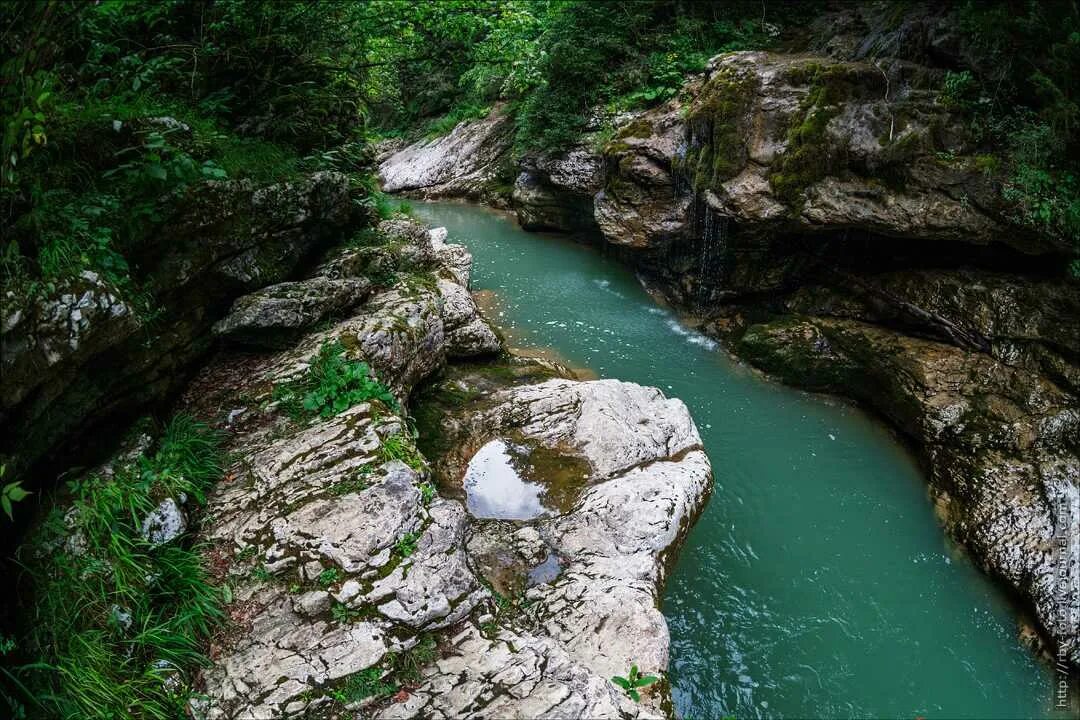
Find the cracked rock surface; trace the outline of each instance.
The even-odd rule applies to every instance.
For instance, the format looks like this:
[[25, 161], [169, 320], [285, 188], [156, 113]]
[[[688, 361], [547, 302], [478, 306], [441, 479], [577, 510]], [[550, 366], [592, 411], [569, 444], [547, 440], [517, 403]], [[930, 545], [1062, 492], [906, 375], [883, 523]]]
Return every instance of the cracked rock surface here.
[[[417, 385], [459, 354], [498, 353], [502, 347], [460, 281], [463, 249], [445, 244], [443, 233], [406, 231], [396, 252], [432, 269], [435, 283], [402, 277], [352, 310], [352, 316], [303, 338], [291, 349], [255, 357], [223, 353], [187, 392], [232, 430], [233, 468], [210, 500], [201, 533], [233, 590], [228, 625], [211, 646], [213, 664], [201, 677], [206, 701], [191, 703], [193, 715], [206, 718], [345, 717], [425, 718], [476, 717], [662, 717], [671, 713], [666, 683], [650, 687], [636, 704], [609, 680], [634, 664], [662, 676], [667, 670], [669, 637], [657, 603], [667, 558], [674, 552], [710, 489], [711, 469], [686, 406], [656, 390], [613, 380], [587, 382], [551, 377], [553, 369], [529, 376], [530, 362], [491, 371], [498, 379], [467, 413], [462, 447], [473, 453], [483, 439], [504, 436], [566, 462], [547, 463], [535, 477], [555, 491], [562, 465], [580, 470], [570, 502], [527, 522], [477, 520], [454, 495], [415, 450], [403, 415], [375, 401], [359, 403], [327, 419], [296, 420], [272, 402], [272, 386], [300, 378], [323, 342], [339, 341], [348, 359], [365, 359], [405, 406]], [[339, 691], [361, 672], [396, 690], [349, 699]], [[407, 677], [400, 674], [401, 659], [423, 642], [435, 648], [433, 657]], [[222, 376], [231, 373], [232, 384], [222, 391]]]

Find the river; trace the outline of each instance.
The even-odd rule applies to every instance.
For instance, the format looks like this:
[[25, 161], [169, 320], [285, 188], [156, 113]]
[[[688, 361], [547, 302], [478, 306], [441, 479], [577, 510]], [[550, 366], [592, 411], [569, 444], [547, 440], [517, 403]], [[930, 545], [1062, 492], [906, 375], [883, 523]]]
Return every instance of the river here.
[[414, 202], [413, 214], [433, 226], [447, 226], [451, 241], [465, 244], [474, 255], [473, 291], [492, 291], [484, 306], [517, 346], [553, 351], [571, 366], [612, 378], [656, 386], [690, 406], [714, 468], [716, 490], [680, 552], [665, 589], [662, 605], [672, 636], [670, 674], [677, 714], [696, 720], [726, 717], [882, 717], [1019, 718], [1048, 716], [1052, 700], [1052, 672], [1017, 642], [1018, 620], [1011, 602], [945, 536], [935, 517], [922, 474], [912, 454], [877, 420], [841, 401], [792, 389], [765, 379], [734, 360], [646, 294], [631, 271], [594, 249], [559, 237], [523, 232], [509, 215], [470, 205]]

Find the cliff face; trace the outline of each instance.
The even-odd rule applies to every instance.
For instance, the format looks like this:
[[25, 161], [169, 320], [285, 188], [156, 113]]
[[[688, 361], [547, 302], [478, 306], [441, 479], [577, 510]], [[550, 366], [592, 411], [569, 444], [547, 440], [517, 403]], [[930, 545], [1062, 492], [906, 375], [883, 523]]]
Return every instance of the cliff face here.
[[[938, 97], [942, 71], [933, 68], [934, 59], [963, 52], [933, 12], [904, 31], [921, 40], [903, 57], [869, 63], [869, 42], [892, 47], [898, 36], [858, 12], [843, 14], [836, 42], [822, 45], [823, 54], [732, 53], [714, 58], [705, 74], [690, 78], [676, 100], [619, 121], [613, 139], [591, 154], [586, 146], [524, 161], [513, 201], [523, 226], [577, 232], [591, 227], [674, 303], [704, 318], [704, 327], [748, 361], [793, 384], [848, 395], [882, 414], [921, 449], [948, 528], [973, 551], [981, 564], [1027, 599], [1050, 639], [1074, 665], [1080, 665], [1077, 582], [1080, 578], [1080, 463], [1077, 456], [1080, 360], [1080, 285], [1063, 272], [1070, 248], [1011, 223], [993, 158], [978, 154], [962, 120]], [[575, 169], [601, 167], [600, 176]], [[581, 209], [592, 205], [592, 222]]]
[[27, 467], [61, 446], [116, 418], [123, 418], [181, 389], [196, 361], [209, 350], [212, 340], [211, 327], [238, 295], [285, 279], [314, 254], [345, 233], [352, 220], [347, 177], [339, 173], [318, 173], [298, 181], [258, 189], [243, 181], [209, 182], [193, 187], [167, 210], [171, 213], [163, 231], [137, 260], [141, 281], [152, 299], [153, 308], [138, 308], [93, 272], [29, 299], [17, 299], [11, 291], [4, 298], [0, 338], [3, 391], [0, 401], [0, 454], [15, 456]]

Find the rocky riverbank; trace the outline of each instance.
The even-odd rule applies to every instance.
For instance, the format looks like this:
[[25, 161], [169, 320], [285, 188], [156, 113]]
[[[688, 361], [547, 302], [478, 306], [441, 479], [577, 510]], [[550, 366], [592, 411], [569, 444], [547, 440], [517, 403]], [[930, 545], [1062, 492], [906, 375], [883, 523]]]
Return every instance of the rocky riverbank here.
[[[524, 157], [510, 200], [524, 228], [585, 232], [614, 249], [673, 303], [705, 319], [703, 327], [741, 357], [790, 383], [855, 398], [887, 419], [919, 448], [947, 527], [992, 575], [998, 576], [1031, 607], [1052, 646], [1075, 667], [1080, 664], [1080, 591], [1080, 487], [1078, 373], [1080, 366], [1080, 286], [1065, 271], [1068, 248], [1013, 223], [991, 157], [979, 155], [963, 123], [936, 91], [942, 74], [925, 55], [871, 63], [859, 43], [840, 43], [822, 54], [733, 53], [716, 57], [704, 75], [689, 78], [679, 97], [647, 112], [617, 117], [611, 141], [587, 141], [557, 154]], [[402, 172], [397, 164], [454, 166], [454, 157], [416, 159], [446, 149], [429, 146], [383, 160], [383, 177]], [[508, 152], [505, 139], [482, 124], [464, 124], [454, 132]], [[931, 37], [942, 28], [921, 27]]]
[[[308, 334], [280, 353], [223, 351], [185, 392], [189, 409], [228, 431], [234, 466], [209, 503], [202, 531], [221, 581], [234, 588], [229, 631], [214, 641], [199, 717], [342, 716], [361, 707], [375, 717], [541, 716], [652, 717], [671, 713], [666, 687], [659, 684], [634, 704], [609, 679], [632, 666], [663, 675], [667, 665], [667, 628], [656, 604], [665, 564], [710, 489], [710, 467], [686, 407], [655, 390], [617, 381], [577, 382], [557, 367], [508, 357], [466, 291], [469, 258], [462, 247], [444, 244], [442, 234], [401, 219], [380, 224], [378, 245], [341, 251], [325, 261], [311, 278], [240, 299], [218, 330], [248, 345], [265, 331], [296, 326], [296, 306], [304, 306]], [[322, 347], [339, 342], [348, 358], [363, 358], [396, 398], [395, 402], [363, 402], [327, 419], [297, 422], [273, 392], [305, 374]], [[529, 477], [541, 490], [540, 514], [500, 519], [477, 517], [466, 509], [461, 483], [475, 450], [496, 441], [513, 442], [524, 453], [552, 460]], [[313, 333], [312, 297], [339, 308], [326, 283], [363, 282], [374, 285], [366, 299]], [[419, 455], [407, 419], [409, 413], [442, 420], [420, 425], [422, 447], [450, 423], [461, 432], [444, 452]], [[390, 282], [363, 274], [377, 255], [397, 272]], [[569, 497], [556, 476], [566, 465], [580, 470]], [[418, 383], [441, 374], [434, 391], [414, 399]], [[458, 469], [439, 473], [433, 486], [431, 465]]]

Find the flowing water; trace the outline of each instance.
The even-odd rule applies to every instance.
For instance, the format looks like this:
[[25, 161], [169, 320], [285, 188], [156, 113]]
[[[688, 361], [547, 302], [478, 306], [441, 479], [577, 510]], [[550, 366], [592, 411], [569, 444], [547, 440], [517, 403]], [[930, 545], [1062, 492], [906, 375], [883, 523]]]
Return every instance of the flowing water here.
[[934, 717], [1013, 718], [1048, 716], [1052, 701], [1051, 672], [1017, 642], [1018, 622], [1009, 601], [947, 540], [935, 518], [922, 475], [910, 453], [881, 424], [843, 402], [800, 392], [763, 379], [724, 354], [712, 341], [683, 325], [675, 314], [658, 306], [640, 287], [632, 273], [594, 249], [559, 238], [521, 231], [509, 216], [474, 206], [443, 203], [414, 203], [414, 214], [433, 226], [446, 225], [451, 241], [467, 244], [474, 256], [473, 290], [494, 291], [487, 314], [505, 329], [515, 345], [554, 350], [571, 366], [587, 368], [600, 376], [654, 385], [687, 403], [697, 423], [716, 476], [714, 493], [680, 553], [665, 590], [662, 609], [669, 622], [672, 639], [670, 672], [678, 715], [698, 720], [725, 717]]

